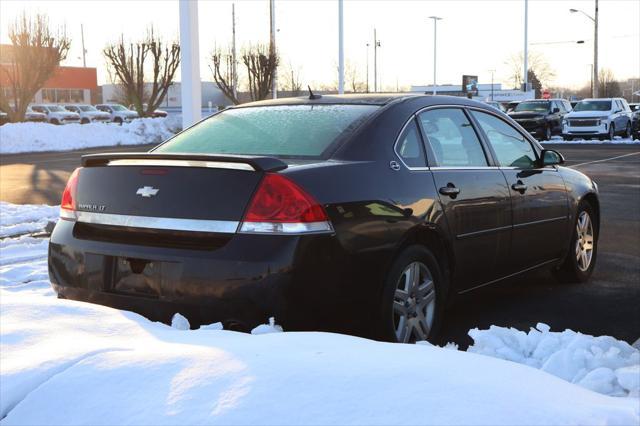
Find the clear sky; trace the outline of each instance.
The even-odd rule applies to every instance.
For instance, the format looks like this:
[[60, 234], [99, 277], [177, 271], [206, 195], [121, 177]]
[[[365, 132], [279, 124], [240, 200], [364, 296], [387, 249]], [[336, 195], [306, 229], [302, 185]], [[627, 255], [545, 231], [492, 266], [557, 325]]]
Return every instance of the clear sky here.
[[[524, 0], [464, 0], [396, 1], [346, 0], [344, 4], [345, 34], [345, 57], [364, 77], [367, 54], [366, 43], [373, 43], [373, 28], [377, 28], [382, 47], [378, 50], [379, 78], [385, 88], [415, 84], [431, 84], [433, 77], [433, 25], [428, 16], [437, 15], [444, 19], [438, 23], [438, 84], [460, 84], [462, 74], [478, 75], [480, 82], [490, 82], [490, 69], [495, 69], [496, 82], [507, 81], [509, 73], [508, 58], [523, 49]], [[178, 39], [178, 1], [68, 0], [0, 0], [0, 41], [7, 43], [7, 26], [24, 10], [29, 14], [38, 12], [47, 14], [54, 25], [65, 25], [73, 44], [66, 65], [81, 65], [80, 23], [84, 25], [87, 64], [98, 68], [99, 83], [108, 82], [101, 50], [106, 44], [123, 36], [133, 41], [144, 35], [146, 26], [152, 24], [168, 39]], [[582, 9], [590, 15], [594, 13], [594, 0], [529, 0], [529, 32], [530, 50], [542, 53], [557, 76], [551, 85], [578, 87], [589, 82], [589, 65], [593, 60], [593, 23], [583, 15], [569, 12], [570, 8]], [[283, 64], [291, 63], [300, 73], [304, 84], [330, 83], [337, 80], [337, 23], [338, 1], [276, 0], [277, 41]], [[640, 77], [640, 0], [600, 0], [600, 68], [611, 68], [617, 78]], [[231, 1], [199, 0], [201, 76], [203, 80], [213, 80], [208, 68], [210, 52], [215, 45], [226, 46], [231, 40]], [[254, 42], [269, 42], [269, 0], [236, 0], [237, 43], [239, 47]], [[373, 50], [369, 54], [371, 87], [373, 83]], [[585, 44], [575, 44], [575, 40], [585, 40]]]

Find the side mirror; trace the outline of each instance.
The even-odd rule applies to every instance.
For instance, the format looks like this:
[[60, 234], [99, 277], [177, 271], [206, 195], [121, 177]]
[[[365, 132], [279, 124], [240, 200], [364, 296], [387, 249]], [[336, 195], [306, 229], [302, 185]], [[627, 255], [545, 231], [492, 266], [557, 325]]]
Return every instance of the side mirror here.
[[563, 155], [558, 152], [554, 150], [546, 150], [546, 149], [542, 151], [541, 156], [542, 166], [548, 166], [559, 165], [564, 164], [565, 161]]
[[556, 107], [557, 108], [553, 108], [552, 112], [555, 113], [559, 113], [560, 111], [560, 109]]

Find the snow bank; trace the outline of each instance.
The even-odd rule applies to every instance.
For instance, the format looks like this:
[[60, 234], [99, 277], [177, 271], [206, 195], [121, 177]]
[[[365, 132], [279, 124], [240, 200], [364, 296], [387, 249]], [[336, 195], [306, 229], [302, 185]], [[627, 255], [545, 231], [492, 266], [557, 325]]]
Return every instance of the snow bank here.
[[[561, 347], [573, 350], [554, 365], [573, 370], [572, 360], [579, 352], [587, 364], [593, 361], [576, 348], [580, 346], [600, 355], [599, 366], [611, 370], [620, 389], [637, 389], [637, 364], [620, 362], [611, 348], [619, 348], [618, 358], [632, 358], [627, 347], [609, 338], [602, 338], [601, 353], [593, 349], [593, 340], [573, 332], [553, 333], [547, 330], [525, 333], [495, 327], [487, 331], [472, 331], [476, 342], [471, 353], [425, 345], [390, 344], [328, 333], [283, 333], [273, 320], [259, 328], [268, 334], [253, 335], [222, 330], [219, 323], [191, 331], [184, 319], [176, 315], [173, 327], [149, 321], [138, 315], [97, 305], [57, 299], [48, 282], [46, 260], [46, 240], [24, 236], [0, 241], [0, 372], [0, 417], [3, 425], [38, 424], [478, 424], [506, 425], [567, 424], [639, 424], [640, 409], [636, 397], [616, 398], [585, 389], [546, 372], [541, 368]], [[596, 368], [582, 377], [600, 383], [613, 381], [609, 373]]]
[[49, 222], [54, 222], [58, 220], [59, 214], [59, 206], [37, 205], [18, 205], [6, 202], [0, 201], [0, 238], [35, 232], [43, 231]]
[[531, 366], [596, 392], [614, 396], [625, 396], [640, 397], [640, 351], [627, 343], [608, 336], [595, 337], [568, 330], [561, 332], [551, 332], [548, 325], [541, 323], [527, 333], [516, 329], [493, 326], [488, 330], [470, 329], [469, 334], [474, 340], [474, 344], [468, 348], [469, 352], [491, 356]]
[[62, 151], [107, 146], [148, 144], [159, 143], [169, 138], [179, 131], [181, 124], [178, 117], [168, 117], [166, 118], [149, 118], [137, 119], [129, 123], [125, 123], [121, 126], [114, 124], [92, 123], [83, 125], [79, 124], [70, 124], [58, 126], [46, 123], [11, 123], [0, 127], [0, 154], [47, 151]]
[[548, 141], [538, 141], [543, 144], [556, 144], [558, 143], [570, 145], [575, 144], [592, 144], [596, 145], [605, 144], [640, 144], [640, 139], [628, 138], [624, 138], [617, 136], [612, 140], [607, 140], [599, 141], [601, 140], [579, 139], [574, 139], [570, 141], [565, 141], [562, 137], [558, 136], [554, 136]]

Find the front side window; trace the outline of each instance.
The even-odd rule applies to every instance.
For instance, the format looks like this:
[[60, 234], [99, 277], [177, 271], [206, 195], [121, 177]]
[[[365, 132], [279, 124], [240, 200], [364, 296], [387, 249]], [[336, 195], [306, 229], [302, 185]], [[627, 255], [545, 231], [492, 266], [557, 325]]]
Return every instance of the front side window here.
[[321, 158], [327, 150], [352, 132], [380, 107], [376, 105], [360, 105], [348, 104], [326, 105], [290, 105], [255, 107], [244, 107], [225, 110], [181, 133], [154, 151], [159, 152], [256, 155], [298, 158]]
[[519, 132], [513, 127], [506, 122], [496, 117], [489, 114], [477, 111], [472, 111], [472, 114], [477, 121], [484, 132], [496, 155], [499, 165], [504, 167], [535, 168], [537, 158], [534, 150], [529, 141]]
[[425, 167], [426, 163], [422, 144], [418, 130], [414, 120], [412, 120], [407, 126], [400, 137], [396, 146], [396, 151], [397, 153], [408, 167]]
[[433, 152], [433, 165], [444, 167], [487, 167], [487, 161], [479, 140], [471, 124], [462, 110], [455, 108], [446, 108], [426, 111], [418, 115], [424, 133]]

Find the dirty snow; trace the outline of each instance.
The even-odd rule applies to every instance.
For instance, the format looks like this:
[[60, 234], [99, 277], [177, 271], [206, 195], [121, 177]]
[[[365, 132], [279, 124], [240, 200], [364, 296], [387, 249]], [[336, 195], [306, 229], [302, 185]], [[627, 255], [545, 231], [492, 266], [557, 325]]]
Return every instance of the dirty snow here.
[[170, 116], [166, 118], [143, 118], [121, 125], [100, 123], [56, 125], [45, 123], [9, 123], [0, 127], [0, 154], [7, 154], [27, 152], [54, 151], [63, 151], [108, 146], [149, 144], [161, 142], [171, 137], [180, 130], [181, 124], [179, 116]]
[[44, 231], [49, 222], [54, 222], [58, 220], [59, 214], [59, 206], [35, 205], [18, 205], [2, 201], [0, 201], [0, 238]]
[[[219, 323], [190, 331], [186, 320], [176, 315], [173, 327], [149, 321], [139, 315], [92, 304], [57, 299], [48, 282], [46, 260], [46, 240], [25, 236], [3, 239], [0, 244], [0, 381], [0, 416], [2, 425], [37, 424], [514, 424], [638, 424], [640, 420], [638, 389], [638, 351], [610, 337], [592, 337], [569, 331], [554, 333], [542, 324], [527, 333], [498, 327], [470, 332], [475, 341], [469, 352], [424, 345], [398, 345], [327, 333], [279, 333], [277, 318], [257, 328], [270, 333], [254, 335], [222, 330]], [[18, 206], [14, 214], [23, 214]]]

